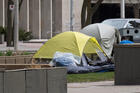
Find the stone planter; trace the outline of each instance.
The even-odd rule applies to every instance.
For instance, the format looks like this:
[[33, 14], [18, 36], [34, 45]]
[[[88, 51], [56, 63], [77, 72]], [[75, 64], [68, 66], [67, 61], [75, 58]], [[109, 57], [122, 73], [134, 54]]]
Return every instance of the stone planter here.
[[19, 55], [15, 56], [0, 56], [0, 64], [31, 64], [32, 59], [32, 55]]
[[45, 69], [31, 69], [15, 70], [6, 70], [0, 71], [0, 93], [67, 93], [67, 83], [66, 74], [67, 72], [65, 68], [47, 68]]
[[4, 42], [4, 34], [0, 34], [0, 44], [3, 44]]
[[140, 44], [132, 44], [128, 45], [129, 44], [125, 45], [115, 45], [114, 49], [115, 57], [114, 55], [115, 63], [115, 85], [140, 85], [140, 71], [139, 73], [140, 69]]

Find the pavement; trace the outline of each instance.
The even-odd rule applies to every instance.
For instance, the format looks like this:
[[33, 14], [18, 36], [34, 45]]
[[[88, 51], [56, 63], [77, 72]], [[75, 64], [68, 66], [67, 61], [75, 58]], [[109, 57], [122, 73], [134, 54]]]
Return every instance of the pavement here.
[[[68, 93], [140, 93], [140, 85], [132, 85], [116, 86], [114, 85], [114, 81], [102, 81], [100, 82], [96, 82], [80, 83], [68, 83]], [[18, 49], [20, 51], [29, 51], [34, 52], [38, 50], [46, 41], [47, 40], [32, 40], [29, 42], [19, 42]], [[6, 41], [4, 44], [0, 44], [0, 51], [14, 50], [14, 47], [7, 47], [6, 45]]]
[[[46, 41], [31, 41], [29, 42], [19, 42], [18, 45], [18, 51], [27, 51], [34, 52], [38, 50], [45, 42]], [[14, 50], [14, 47], [8, 47], [6, 46], [6, 42], [2, 43], [4, 44], [0, 44], [0, 51]]]
[[114, 81], [100, 81], [102, 82], [97, 82], [83, 83], [68, 83], [68, 93], [140, 93], [140, 85], [125, 85], [117, 86], [119, 85], [114, 85]]

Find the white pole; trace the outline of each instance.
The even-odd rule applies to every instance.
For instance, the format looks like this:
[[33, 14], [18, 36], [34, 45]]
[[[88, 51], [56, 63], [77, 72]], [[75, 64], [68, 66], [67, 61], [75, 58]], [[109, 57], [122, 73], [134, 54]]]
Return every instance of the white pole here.
[[41, 39], [41, 0], [39, 0], [39, 39]]
[[19, 34], [18, 36], [19, 32], [19, 2], [20, 1], [16, 0], [15, 9], [15, 22], [14, 27], [15, 25], [14, 34], [14, 47], [15, 51], [18, 51], [18, 44], [19, 36], [18, 38]]
[[73, 0], [70, 0], [70, 31], [73, 31]]
[[29, 0], [27, 0], [27, 32], [29, 32]]
[[5, 27], [5, 0], [3, 0], [3, 27]]
[[53, 28], [52, 30], [53, 23], [52, 18], [53, 15], [52, 14], [53, 9], [52, 8], [53, 4], [52, 6], [52, 0], [50, 0], [50, 15], [51, 23], [50, 21], [51, 27], [50, 26], [51, 33], [51, 37], [52, 39], [52, 35], [53, 31], [52, 32]]
[[125, 0], [121, 0], [121, 5], [120, 3], [121, 7], [121, 18], [125, 18]]

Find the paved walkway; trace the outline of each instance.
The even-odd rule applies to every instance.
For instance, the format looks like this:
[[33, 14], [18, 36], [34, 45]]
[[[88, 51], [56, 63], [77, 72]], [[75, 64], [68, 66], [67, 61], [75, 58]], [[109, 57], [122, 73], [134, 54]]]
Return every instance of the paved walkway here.
[[[38, 50], [43, 44], [44, 43], [35, 42], [31, 43], [27, 43], [19, 42], [18, 50], [21, 51], [29, 51], [33, 52]], [[0, 44], [0, 51], [13, 50], [14, 50], [14, 47], [8, 47], [7, 48], [6, 43], [2, 44]]]
[[120, 86], [114, 86], [114, 81], [104, 81], [102, 82], [98, 82], [84, 83], [68, 83], [68, 93], [140, 93], [140, 85], [134, 85]]

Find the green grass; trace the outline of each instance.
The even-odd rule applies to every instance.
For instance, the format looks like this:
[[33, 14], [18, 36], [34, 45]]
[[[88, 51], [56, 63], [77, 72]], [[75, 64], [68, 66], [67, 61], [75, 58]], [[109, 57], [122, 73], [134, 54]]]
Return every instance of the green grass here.
[[77, 82], [90, 82], [103, 81], [110, 80], [114, 80], [114, 72], [104, 72], [100, 73], [93, 73], [79, 74], [68, 74], [67, 77], [68, 83]]
[[25, 52], [21, 53], [21, 55], [29, 55], [33, 53], [30, 52]]

